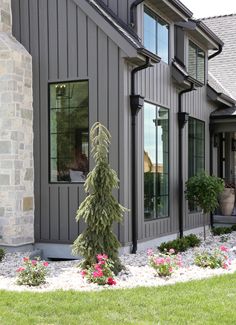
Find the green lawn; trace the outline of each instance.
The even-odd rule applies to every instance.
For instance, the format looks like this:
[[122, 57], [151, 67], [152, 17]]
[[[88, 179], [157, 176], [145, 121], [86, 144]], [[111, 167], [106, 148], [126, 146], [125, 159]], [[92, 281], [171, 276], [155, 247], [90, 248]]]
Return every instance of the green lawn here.
[[106, 325], [107, 324], [134, 324], [138, 325], [145, 324], [194, 324], [192, 325], [201, 324], [236, 324], [236, 274], [212, 278], [208, 280], [185, 283], [170, 286], [153, 288], [141, 288], [126, 290], [108, 290], [100, 292], [93, 292], [85, 293], [70, 291], [67, 292], [59, 291], [47, 293], [23, 293], [0, 291], [0, 325], [6, 325], [36, 324], [41, 325], [64, 324], [68, 325], [73, 324], [79, 325], [100, 324]]

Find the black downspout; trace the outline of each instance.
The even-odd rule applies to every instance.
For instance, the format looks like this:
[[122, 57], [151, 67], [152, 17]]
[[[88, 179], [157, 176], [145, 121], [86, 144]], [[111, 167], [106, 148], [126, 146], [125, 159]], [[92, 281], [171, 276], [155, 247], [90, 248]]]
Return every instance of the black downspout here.
[[[213, 129], [211, 124], [211, 122], [209, 126], [210, 138], [210, 158], [209, 156], [210, 164], [210, 176], [212, 176], [213, 172], [213, 134], [214, 136]], [[210, 216], [210, 225], [212, 229], [213, 227], [213, 214], [211, 211]]]
[[219, 49], [214, 53], [208, 57], [208, 62], [210, 60], [221, 53], [223, 48], [223, 46], [221, 45], [219, 45]]
[[183, 185], [183, 165], [182, 167], [183, 161], [183, 145], [182, 141], [183, 135], [183, 130], [184, 126], [187, 121], [188, 120], [184, 120], [183, 116], [182, 107], [182, 94], [190, 92], [194, 89], [194, 85], [195, 84], [191, 83], [191, 87], [182, 91], [178, 94], [178, 118], [179, 132], [178, 136], [179, 148], [179, 195], [179, 230], [180, 238], [184, 237], [183, 236]]
[[134, 68], [131, 72], [131, 95], [130, 99], [131, 109], [132, 120], [131, 141], [132, 153], [131, 151], [132, 157], [132, 205], [132, 254], [135, 254], [137, 250], [137, 227], [136, 206], [136, 136], [135, 138], [136, 132], [136, 117], [139, 111], [143, 104], [144, 97], [137, 95], [135, 95], [135, 74], [139, 71], [147, 68], [151, 66], [151, 59], [148, 57], [146, 57], [146, 62], [144, 65]]
[[130, 7], [130, 23], [131, 27], [134, 27], [136, 23], [135, 14], [136, 7], [141, 3], [145, 1], [143, 0], [137, 0], [133, 2]]

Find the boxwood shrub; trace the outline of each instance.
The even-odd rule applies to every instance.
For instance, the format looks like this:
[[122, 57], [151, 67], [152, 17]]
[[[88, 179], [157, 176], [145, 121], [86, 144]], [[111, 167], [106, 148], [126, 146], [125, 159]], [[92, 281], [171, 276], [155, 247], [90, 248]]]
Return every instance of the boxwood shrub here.
[[236, 225], [232, 225], [231, 227], [220, 227], [212, 228], [212, 231], [211, 229], [213, 236], [218, 236], [231, 233], [231, 232], [236, 231]]
[[178, 238], [174, 240], [166, 242], [164, 242], [157, 248], [162, 252], [169, 251], [171, 248], [175, 250], [176, 253], [183, 252], [192, 247], [195, 247], [200, 245], [201, 241], [196, 235], [192, 234], [185, 236], [182, 238]]
[[0, 249], [0, 263], [2, 261], [5, 255], [5, 250], [1, 248]]

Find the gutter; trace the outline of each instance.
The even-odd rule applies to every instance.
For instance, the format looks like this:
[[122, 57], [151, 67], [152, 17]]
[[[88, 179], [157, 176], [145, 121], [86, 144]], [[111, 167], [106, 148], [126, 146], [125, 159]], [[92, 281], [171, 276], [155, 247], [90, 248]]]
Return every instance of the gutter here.
[[136, 184], [136, 136], [135, 138], [136, 132], [136, 118], [140, 110], [143, 106], [144, 102], [144, 97], [139, 95], [135, 94], [135, 76], [137, 72], [152, 66], [150, 57], [146, 56], [146, 62], [144, 65], [134, 68], [131, 72], [131, 91], [130, 102], [132, 119], [131, 134], [131, 145], [132, 149], [131, 153], [132, 165], [132, 183], [131, 187], [132, 195], [132, 224], [132, 254], [136, 254], [137, 250], [137, 231], [138, 227], [137, 226], [137, 208], [136, 210], [137, 205]]
[[208, 57], [208, 62], [210, 60], [221, 53], [223, 48], [223, 45], [219, 44], [219, 48], [216, 52], [212, 54]]
[[143, 2], [145, 1], [143, 0], [136, 0], [131, 4], [130, 9], [130, 23], [131, 27], [134, 27], [136, 24], [136, 17], [135, 13], [137, 6]]
[[185, 112], [182, 112], [182, 98], [183, 94], [190, 92], [195, 89], [194, 88], [194, 83], [191, 83], [191, 84], [190, 88], [181, 91], [178, 95], [178, 127], [179, 127], [178, 131], [179, 153], [179, 167], [178, 165], [179, 173], [179, 209], [178, 213], [179, 217], [179, 230], [180, 238], [184, 237], [183, 236], [183, 193], [184, 189], [183, 184], [183, 131], [184, 127], [188, 120], [188, 116], [189, 114]]

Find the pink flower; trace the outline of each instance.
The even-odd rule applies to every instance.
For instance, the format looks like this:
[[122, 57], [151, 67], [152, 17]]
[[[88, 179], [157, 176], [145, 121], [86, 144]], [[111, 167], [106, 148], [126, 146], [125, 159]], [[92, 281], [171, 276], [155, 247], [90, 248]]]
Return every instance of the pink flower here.
[[98, 277], [102, 277], [103, 276], [103, 272], [101, 270], [99, 271], [95, 271], [93, 272], [93, 276], [94, 278]]
[[43, 262], [43, 264], [46, 268], [49, 264], [48, 262]]
[[37, 262], [36, 260], [32, 260], [31, 262], [33, 266], [36, 266]]
[[25, 262], [29, 261], [29, 257], [24, 257], [23, 260]]
[[109, 257], [105, 254], [98, 254], [97, 257], [98, 261], [103, 260], [109, 259], [107, 258]]
[[87, 271], [86, 270], [82, 270], [81, 273], [81, 274], [83, 278], [87, 275]]
[[176, 264], [180, 267], [182, 267], [182, 262], [181, 261], [177, 261], [177, 263]]
[[221, 247], [220, 245], [220, 250], [224, 252], [228, 252], [229, 250], [227, 247], [222, 245]]
[[21, 267], [17, 269], [17, 272], [21, 272], [25, 270], [25, 268]]
[[110, 285], [116, 285], [116, 281], [112, 278], [111, 277], [107, 279], [107, 284]]
[[101, 268], [99, 264], [95, 264], [94, 267], [95, 270], [100, 271], [101, 271]]
[[104, 265], [105, 263], [105, 261], [104, 260], [100, 260], [98, 264], [99, 265]]
[[175, 252], [175, 251], [172, 247], [169, 251], [170, 254], [174, 254]]
[[173, 271], [172, 267], [170, 267], [169, 270], [170, 273], [174, 272]]
[[223, 263], [223, 267], [222, 265], [223, 269], [227, 269], [228, 268], [228, 264], [227, 263]]
[[170, 257], [166, 257], [165, 261], [167, 262], [165, 263], [170, 263], [171, 262], [171, 258]]
[[154, 255], [153, 254], [153, 250], [152, 249], [148, 249], [147, 251], [147, 255], [150, 256]]
[[163, 258], [156, 258], [155, 262], [157, 265], [161, 265], [165, 263], [165, 259]]

